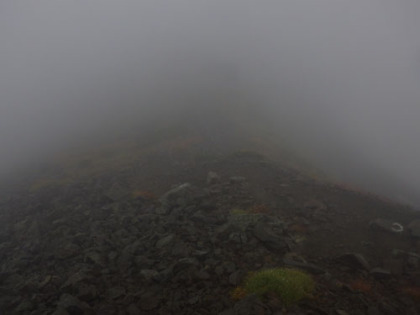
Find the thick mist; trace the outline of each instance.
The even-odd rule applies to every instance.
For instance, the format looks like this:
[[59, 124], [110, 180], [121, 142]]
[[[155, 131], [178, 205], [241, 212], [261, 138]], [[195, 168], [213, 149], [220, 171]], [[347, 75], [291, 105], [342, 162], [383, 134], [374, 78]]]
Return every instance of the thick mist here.
[[263, 122], [304, 156], [339, 180], [350, 182], [405, 202], [420, 205], [420, 147], [417, 142], [420, 132], [420, 39], [418, 35], [420, 6], [417, 1], [372, 0], [368, 1], [192, 1], [45, 1], [19, 2], [10, 0], [0, 3], [0, 171], [10, 170], [87, 138], [94, 138], [105, 130], [113, 134], [130, 125], [142, 126], [165, 124], [174, 119], [185, 119], [186, 123], [192, 123], [200, 109], [220, 108], [222, 100], [214, 95], [227, 89], [250, 98], [247, 103]]

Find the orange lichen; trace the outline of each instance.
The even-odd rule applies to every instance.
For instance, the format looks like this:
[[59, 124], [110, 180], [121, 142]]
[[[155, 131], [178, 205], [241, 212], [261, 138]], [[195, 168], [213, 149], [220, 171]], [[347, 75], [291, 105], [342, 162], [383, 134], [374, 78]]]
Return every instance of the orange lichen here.
[[180, 137], [182, 138], [172, 139], [168, 145], [170, 149], [173, 153], [186, 151], [192, 147], [193, 145], [200, 144], [203, 140], [199, 137]]
[[420, 302], [420, 287], [416, 286], [409, 286], [407, 287], [402, 287], [401, 290], [402, 293], [411, 297], [415, 300]]
[[263, 257], [264, 262], [268, 264], [273, 264], [274, 262], [274, 260], [272, 256], [271, 255], [267, 255]]
[[373, 287], [371, 283], [369, 281], [362, 279], [357, 279], [355, 280], [354, 280], [349, 284], [351, 288], [355, 291], [358, 291], [367, 294], [371, 294], [372, 292]]
[[137, 190], [132, 193], [132, 197], [135, 199], [139, 198], [141, 199], [152, 200], [156, 200], [157, 198], [157, 197], [153, 192], [141, 190]]
[[249, 208], [247, 212], [257, 214], [268, 214], [270, 213], [270, 209], [265, 205], [259, 204], [258, 205], [254, 205]]
[[300, 224], [294, 224], [290, 226], [289, 226], [288, 230], [291, 232], [299, 233], [303, 234], [308, 232], [308, 227], [306, 225]]
[[246, 292], [245, 288], [238, 286], [231, 292], [231, 298], [234, 300], [238, 300], [243, 299], [247, 294], [247, 290]]

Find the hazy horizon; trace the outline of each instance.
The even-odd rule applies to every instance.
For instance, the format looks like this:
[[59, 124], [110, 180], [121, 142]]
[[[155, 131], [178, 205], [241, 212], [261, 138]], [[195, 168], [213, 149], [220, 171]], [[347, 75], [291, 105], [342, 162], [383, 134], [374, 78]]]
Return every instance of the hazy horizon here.
[[418, 35], [420, 4], [414, 0], [400, 1], [380, 0], [341, 2], [329, 0], [268, 2], [238, 1], [89, 1], [42, 1], [30, 2], [3, 1], [0, 5], [0, 154], [0, 171], [15, 169], [31, 160], [71, 145], [104, 130], [112, 134], [130, 125], [137, 125], [140, 130], [154, 124], [158, 127], [176, 119], [190, 124], [197, 116], [193, 113], [219, 106], [228, 100], [223, 98], [222, 91], [231, 91], [236, 99], [243, 100], [246, 110], [258, 114], [255, 119], [292, 144], [297, 151], [316, 165], [344, 181], [350, 181], [372, 190], [387, 192], [395, 188], [392, 198], [420, 206], [420, 147], [417, 143], [420, 135], [420, 39]]

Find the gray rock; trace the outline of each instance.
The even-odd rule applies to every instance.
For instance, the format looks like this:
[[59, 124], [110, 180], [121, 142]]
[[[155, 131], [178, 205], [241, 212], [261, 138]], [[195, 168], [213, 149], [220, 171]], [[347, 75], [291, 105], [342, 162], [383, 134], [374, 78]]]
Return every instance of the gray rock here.
[[67, 259], [73, 257], [77, 255], [81, 252], [81, 250], [80, 246], [77, 245], [72, 243], [68, 243], [68, 244], [59, 247], [56, 254], [57, 258], [62, 259]]
[[27, 312], [32, 310], [36, 307], [35, 306], [30, 300], [26, 299], [25, 299], [17, 306], [15, 310], [20, 313], [23, 312]]
[[70, 315], [70, 313], [66, 311], [66, 310], [59, 306], [54, 312], [54, 313], [51, 314], [53, 315]]
[[395, 275], [401, 275], [404, 271], [404, 262], [402, 258], [394, 259], [396, 258], [393, 258], [389, 259], [385, 259], [383, 263], [384, 270], [385, 269], [391, 271], [392, 274]]
[[141, 314], [141, 310], [134, 304], [130, 304], [127, 308], [126, 311], [128, 315], [139, 315]]
[[139, 305], [142, 310], [146, 311], [150, 311], [157, 308], [159, 306], [162, 299], [161, 297], [155, 294], [151, 293], [147, 293], [143, 295], [142, 295], [139, 302], [140, 305]]
[[191, 220], [195, 222], [197, 222], [205, 224], [216, 224], [220, 223], [221, 219], [218, 217], [213, 215], [209, 215], [200, 210], [198, 210], [191, 216]]
[[52, 276], [50, 275], [48, 275], [39, 283], [38, 288], [38, 289], [42, 289], [44, 287], [52, 280]]
[[101, 267], [105, 267], [106, 265], [105, 257], [100, 253], [96, 251], [91, 251], [85, 254], [85, 261], [88, 262], [95, 264]]
[[239, 176], [233, 176], [229, 178], [230, 183], [234, 184], [241, 183], [245, 182], [246, 181], [245, 177]]
[[219, 276], [223, 275], [225, 270], [223, 266], [221, 264], [219, 267], [218, 265], [215, 269], [215, 273]]
[[218, 183], [220, 181], [220, 177], [216, 172], [210, 171], [209, 171], [207, 175], [207, 183], [208, 185], [212, 185]]
[[94, 285], [92, 285], [84, 283], [79, 283], [77, 287], [77, 297], [85, 301], [90, 301], [94, 299], [98, 296], [98, 291]]
[[241, 285], [240, 284], [241, 282], [245, 272], [238, 270], [229, 275], [229, 283], [235, 286]]
[[171, 254], [175, 256], [184, 256], [182, 257], [189, 256], [191, 253], [191, 249], [188, 245], [188, 244], [183, 241], [177, 241], [171, 248]]
[[373, 229], [375, 229], [384, 231], [392, 233], [400, 233], [404, 231], [403, 227], [400, 223], [380, 218], [370, 221], [369, 226]]
[[210, 274], [204, 269], [202, 269], [200, 270], [195, 273], [195, 277], [200, 280], [206, 280], [210, 279]]
[[191, 258], [187, 257], [187, 258], [180, 258], [174, 266], [174, 272], [176, 273], [187, 268], [195, 267], [199, 266], [199, 263], [197, 259], [196, 258]]
[[264, 314], [268, 311], [268, 307], [263, 305], [257, 296], [253, 294], [251, 294], [246, 297], [235, 304], [233, 310], [234, 308], [235, 315], [247, 315]]
[[195, 250], [192, 254], [193, 256], [198, 257], [206, 257], [209, 253], [211, 251], [207, 250]]
[[228, 238], [229, 240], [238, 244], [245, 244], [247, 241], [248, 240], [245, 232], [239, 231], [237, 232], [232, 232], [229, 236]]
[[168, 214], [176, 207], [184, 207], [189, 204], [193, 198], [193, 192], [192, 185], [188, 183], [183, 184], [178, 186], [170, 190], [162, 196], [159, 200], [162, 206], [156, 209], [156, 213], [162, 215]]
[[387, 279], [391, 278], [391, 274], [392, 275], [390, 271], [382, 268], [376, 267], [378, 268], [375, 268], [371, 269], [369, 273], [376, 279], [380, 279], [379, 280], [383, 279]]
[[161, 249], [163, 247], [170, 246], [168, 245], [172, 244], [175, 238], [175, 235], [173, 234], [169, 234], [161, 239], [156, 243], [156, 247], [157, 249]]
[[155, 271], [157, 270], [149, 269], [144, 269], [140, 271], [140, 273], [147, 281], [154, 280], [158, 279], [159, 277], [159, 272]]
[[117, 201], [123, 199], [129, 195], [129, 190], [123, 187], [118, 183], [114, 183], [111, 187], [104, 195], [113, 201]]
[[287, 245], [283, 238], [281, 236], [277, 235], [274, 233], [269, 225], [264, 223], [257, 223], [254, 228], [253, 231], [253, 235], [267, 247], [268, 249], [278, 251], [286, 251], [287, 249]]
[[62, 294], [57, 305], [60, 308], [62, 308], [71, 314], [83, 314], [90, 309], [89, 305], [86, 303], [81, 301], [77, 298], [72, 295], [68, 294]]
[[117, 299], [125, 295], [126, 291], [124, 287], [123, 287], [117, 286], [119, 287], [113, 287], [108, 290], [108, 295], [110, 299]]
[[413, 238], [420, 238], [420, 220], [415, 220], [411, 222], [410, 223], [407, 227], [410, 234]]
[[79, 283], [88, 281], [90, 277], [84, 272], [83, 271], [79, 271], [69, 276], [65, 283], [62, 285], [61, 289], [65, 291], [69, 290], [73, 290], [76, 289], [79, 284]]
[[314, 199], [313, 199], [306, 202], [305, 201], [304, 208], [317, 211], [323, 211], [327, 210], [327, 206], [322, 202], [318, 200]]
[[370, 305], [368, 306], [367, 315], [381, 315], [381, 313], [378, 308], [378, 307], [374, 305]]
[[418, 268], [420, 259], [420, 255], [419, 255], [415, 253], [410, 252], [409, 254], [408, 252], [407, 262], [407, 266], [412, 269], [415, 270]]

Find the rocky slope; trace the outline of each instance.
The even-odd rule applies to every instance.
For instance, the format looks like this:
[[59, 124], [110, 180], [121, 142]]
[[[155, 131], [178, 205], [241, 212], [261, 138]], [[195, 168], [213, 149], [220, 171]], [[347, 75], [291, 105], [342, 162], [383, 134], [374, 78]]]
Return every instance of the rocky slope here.
[[[420, 214], [408, 208], [374, 196], [308, 177], [297, 169], [271, 161], [256, 153], [246, 152], [215, 154], [184, 150], [166, 151], [152, 150], [143, 158], [129, 160], [122, 167], [68, 180], [33, 178], [8, 191], [1, 201], [0, 225], [0, 314], [242, 314], [420, 314]], [[248, 272], [279, 266], [286, 266], [301, 269], [313, 275], [316, 282], [316, 293], [299, 304], [286, 308], [276, 297], [260, 298], [250, 295], [238, 300], [232, 298], [232, 291], [241, 284]], [[98, 162], [81, 160], [77, 168], [93, 170]], [[58, 174], [61, 179], [76, 169], [55, 169], [42, 171]], [[195, 141], [176, 145], [192, 148]]]

